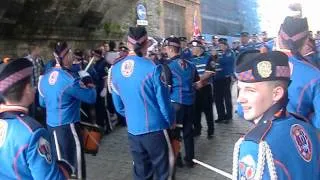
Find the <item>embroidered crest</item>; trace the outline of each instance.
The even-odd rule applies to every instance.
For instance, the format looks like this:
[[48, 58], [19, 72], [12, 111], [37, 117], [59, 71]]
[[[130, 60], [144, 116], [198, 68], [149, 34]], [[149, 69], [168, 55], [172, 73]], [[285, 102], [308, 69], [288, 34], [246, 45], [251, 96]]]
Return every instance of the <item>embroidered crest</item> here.
[[216, 66], [216, 62], [214, 61], [212, 61], [211, 60], [210, 65], [212, 69], [215, 69]]
[[58, 71], [54, 71], [50, 74], [49, 79], [49, 83], [50, 85], [54, 85], [56, 83], [59, 73]]
[[41, 156], [50, 164], [52, 163], [52, 158], [50, 145], [49, 143], [45, 138], [41, 137], [40, 136], [38, 143], [38, 152], [40, 155]]
[[266, 78], [270, 77], [270, 76], [272, 72], [272, 65], [270, 61], [262, 61], [257, 64], [257, 69], [259, 74], [262, 78]]
[[132, 74], [134, 70], [134, 61], [132, 60], [126, 60], [126, 61], [122, 63], [121, 68], [121, 72], [124, 77], [130, 77]]
[[312, 158], [312, 144], [310, 139], [304, 128], [300, 125], [299, 124], [295, 124], [291, 126], [291, 136], [293, 140], [300, 155], [305, 161], [310, 162]]
[[3, 120], [0, 120], [0, 147], [2, 147], [6, 139], [6, 137], [8, 126], [7, 122]]
[[188, 66], [188, 65], [185, 61], [180, 59], [178, 62], [178, 63], [183, 70], [185, 70]]
[[251, 155], [245, 155], [239, 162], [239, 175], [240, 179], [252, 180], [253, 179], [256, 172], [256, 163]]

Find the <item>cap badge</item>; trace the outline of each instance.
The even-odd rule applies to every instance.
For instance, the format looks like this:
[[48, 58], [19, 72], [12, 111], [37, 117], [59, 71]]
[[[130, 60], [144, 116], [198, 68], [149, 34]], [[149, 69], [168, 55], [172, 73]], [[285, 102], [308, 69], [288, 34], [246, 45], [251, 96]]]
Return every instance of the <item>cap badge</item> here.
[[270, 77], [270, 76], [272, 73], [272, 65], [270, 61], [262, 61], [257, 64], [257, 69], [259, 74], [262, 78], [266, 78]]

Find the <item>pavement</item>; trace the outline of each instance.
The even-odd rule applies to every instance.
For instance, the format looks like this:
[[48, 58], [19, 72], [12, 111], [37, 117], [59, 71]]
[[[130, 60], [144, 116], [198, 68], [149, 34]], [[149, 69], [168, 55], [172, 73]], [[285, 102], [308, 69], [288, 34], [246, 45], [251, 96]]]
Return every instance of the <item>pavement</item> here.
[[[128, 180], [132, 179], [132, 161], [129, 149], [126, 128], [119, 127], [111, 133], [103, 138], [97, 156], [86, 155], [87, 170], [88, 180]], [[210, 140], [207, 139], [206, 134], [206, 128], [204, 118], [202, 124], [204, 125], [201, 136], [195, 138], [195, 158], [201, 161], [227, 172], [232, 173], [232, 157], [234, 144], [239, 138], [243, 134], [250, 129], [250, 124], [246, 121], [236, 118], [229, 124], [215, 124], [215, 132], [214, 137]], [[199, 165], [197, 165], [193, 168], [177, 168], [176, 177], [177, 180], [221, 180], [228, 179]]]
[[[103, 138], [100, 147], [99, 152], [96, 156], [86, 155], [87, 171], [87, 180], [132, 180], [132, 159], [129, 150], [126, 127], [119, 127]], [[251, 124], [246, 121], [239, 119], [236, 114], [230, 124], [215, 124], [215, 133], [213, 138], [209, 140], [207, 138], [205, 118], [203, 114], [202, 121], [203, 128], [201, 136], [195, 138], [195, 157], [196, 159], [227, 172], [231, 174], [232, 172], [232, 157], [234, 145], [238, 138], [251, 128]], [[224, 180], [228, 179], [197, 164], [194, 168], [189, 168], [185, 167], [181, 168], [177, 168], [176, 176], [176, 180]], [[234, 87], [232, 92], [235, 92]]]

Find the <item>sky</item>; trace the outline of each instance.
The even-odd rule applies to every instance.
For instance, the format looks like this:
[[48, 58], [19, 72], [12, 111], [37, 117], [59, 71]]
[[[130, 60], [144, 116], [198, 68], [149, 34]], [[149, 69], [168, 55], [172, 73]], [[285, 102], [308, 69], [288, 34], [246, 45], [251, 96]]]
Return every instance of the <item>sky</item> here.
[[258, 14], [260, 17], [261, 23], [260, 21], [261, 30], [263, 31], [267, 31], [270, 36], [275, 36], [277, 33], [282, 22], [287, 14], [288, 9], [288, 5], [293, 2], [298, 2], [302, 4], [303, 17], [304, 16], [308, 18], [309, 28], [311, 30], [314, 32], [318, 30], [320, 30], [320, 0], [258, 0]]

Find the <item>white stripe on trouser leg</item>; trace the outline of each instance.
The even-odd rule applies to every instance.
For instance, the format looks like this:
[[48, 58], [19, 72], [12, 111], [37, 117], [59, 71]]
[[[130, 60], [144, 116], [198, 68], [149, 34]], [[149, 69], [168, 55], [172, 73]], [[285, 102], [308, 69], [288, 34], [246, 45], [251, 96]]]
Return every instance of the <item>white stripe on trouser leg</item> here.
[[73, 123], [70, 124], [71, 129], [75, 142], [76, 146], [77, 160], [77, 169], [78, 177], [76, 178], [81, 179], [82, 179], [82, 162], [81, 151], [81, 147], [78, 135], [75, 129], [75, 127]]
[[59, 143], [56, 132], [57, 131], [53, 130], [54, 142], [57, 155], [58, 161], [66, 163], [71, 169], [72, 173], [76, 172], [75, 171], [75, 168], [66, 160], [61, 157], [61, 153]]
[[175, 159], [171, 143], [167, 130], [163, 130], [166, 141], [168, 146], [169, 162], [169, 175], [168, 180], [172, 180], [174, 171], [174, 164]]
[[58, 160], [61, 161], [62, 157], [61, 159], [61, 154], [59, 145], [57, 137], [56, 132], [57, 131], [53, 130], [54, 139], [55, 143], [54, 141], [56, 150]]

